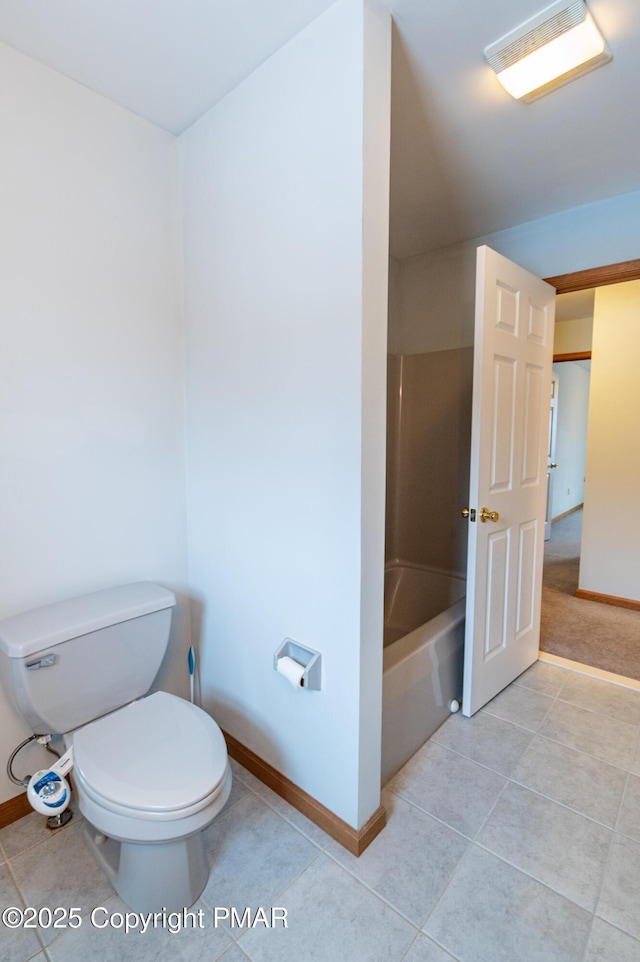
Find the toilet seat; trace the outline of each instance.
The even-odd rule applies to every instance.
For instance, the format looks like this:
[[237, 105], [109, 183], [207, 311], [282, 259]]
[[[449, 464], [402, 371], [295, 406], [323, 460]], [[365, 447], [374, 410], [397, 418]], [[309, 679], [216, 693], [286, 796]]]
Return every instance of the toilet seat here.
[[74, 733], [74, 766], [79, 789], [103, 809], [129, 818], [158, 821], [169, 821], [186, 818], [212, 804], [227, 784], [228, 768], [226, 745], [220, 729], [210, 716], [195, 705], [166, 692], [156, 692], [83, 727]]

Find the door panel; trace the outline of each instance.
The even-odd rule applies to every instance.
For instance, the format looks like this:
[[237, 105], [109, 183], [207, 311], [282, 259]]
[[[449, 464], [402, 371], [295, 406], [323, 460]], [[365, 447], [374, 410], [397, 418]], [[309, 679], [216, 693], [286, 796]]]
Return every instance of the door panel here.
[[[478, 249], [470, 496], [469, 507], [477, 510], [470, 515], [469, 541], [463, 713], [472, 715], [538, 658], [542, 565], [542, 549], [547, 488], [546, 467], [548, 436], [548, 404], [552, 358], [555, 289], [485, 246]], [[483, 507], [487, 521], [481, 521]]]

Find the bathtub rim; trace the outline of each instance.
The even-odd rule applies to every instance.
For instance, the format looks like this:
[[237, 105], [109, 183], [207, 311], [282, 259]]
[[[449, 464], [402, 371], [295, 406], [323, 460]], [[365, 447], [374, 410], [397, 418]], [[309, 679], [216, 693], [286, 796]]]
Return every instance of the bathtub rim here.
[[385, 573], [391, 569], [400, 567], [423, 571], [447, 576], [462, 580], [466, 583], [466, 571], [459, 572], [433, 565], [425, 564], [404, 560], [397, 557], [386, 559], [384, 566]]
[[466, 595], [463, 595], [459, 600], [429, 621], [424, 623], [386, 647], [383, 651], [383, 675], [411, 657], [420, 647], [427, 644], [456, 624], [465, 616], [466, 606]]

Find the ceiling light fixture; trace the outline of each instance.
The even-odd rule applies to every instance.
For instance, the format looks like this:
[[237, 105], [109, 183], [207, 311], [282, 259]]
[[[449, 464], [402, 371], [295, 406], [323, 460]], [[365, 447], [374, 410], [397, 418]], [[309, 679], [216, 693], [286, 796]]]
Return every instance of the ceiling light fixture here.
[[611, 53], [584, 0], [558, 0], [485, 49], [484, 56], [504, 87], [514, 98], [528, 102], [544, 95], [551, 89], [566, 83], [612, 59]]

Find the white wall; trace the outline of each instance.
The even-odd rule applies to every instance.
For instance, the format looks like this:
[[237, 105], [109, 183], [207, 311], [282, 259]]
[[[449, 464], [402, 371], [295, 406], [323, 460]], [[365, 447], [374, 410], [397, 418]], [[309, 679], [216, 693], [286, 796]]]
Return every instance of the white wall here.
[[593, 348], [587, 455], [587, 476], [579, 586], [584, 590], [640, 601], [640, 516], [637, 509], [640, 468], [640, 434], [638, 430], [638, 411], [640, 407], [640, 390], [638, 376], [638, 359], [640, 355], [640, 280], [597, 289], [595, 298]]
[[632, 193], [572, 209], [515, 227], [401, 261], [396, 278], [396, 308], [394, 312], [398, 329], [390, 334], [395, 353], [410, 354], [468, 346], [473, 343], [475, 268], [475, 249], [484, 243], [542, 278], [636, 258], [638, 254], [638, 224], [640, 217], [640, 191]]
[[[180, 589], [186, 579], [185, 542], [181, 321], [176, 256], [176, 138], [6, 46], [0, 44], [0, 128], [3, 134], [0, 155], [0, 327], [0, 618], [67, 597], [130, 580], [155, 579]], [[20, 791], [4, 777], [4, 763], [13, 747], [29, 733], [7, 705], [0, 691], [0, 801]], [[176, 690], [184, 689], [185, 661], [176, 655], [159, 680]], [[37, 768], [36, 750], [28, 749], [16, 764], [21, 775]], [[185, 625], [177, 630], [184, 650]]]
[[[357, 0], [340, 0], [181, 136], [187, 333], [189, 577], [202, 605], [201, 658], [203, 702], [225, 729], [354, 827], [360, 826], [379, 805], [384, 513], [384, 424], [387, 277], [390, 22], [385, 10]], [[273, 654], [287, 635], [323, 653], [322, 692], [296, 692], [273, 669]]]
[[584, 362], [574, 361], [555, 364], [553, 370], [557, 377], [558, 389], [556, 433], [557, 439], [555, 457], [558, 467], [553, 471], [552, 504], [552, 518], [558, 517], [583, 503], [584, 499], [589, 399], [590, 373]]

